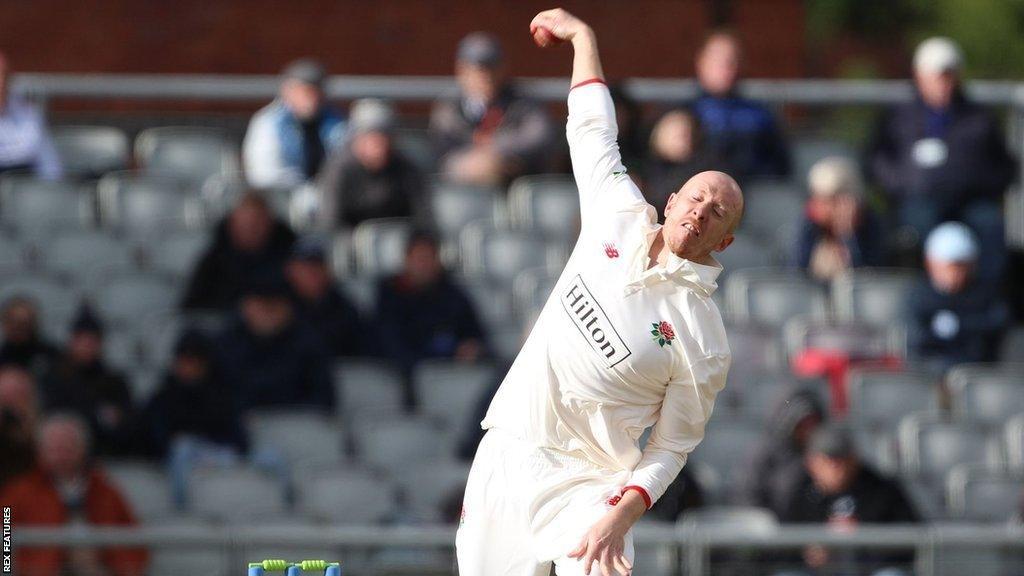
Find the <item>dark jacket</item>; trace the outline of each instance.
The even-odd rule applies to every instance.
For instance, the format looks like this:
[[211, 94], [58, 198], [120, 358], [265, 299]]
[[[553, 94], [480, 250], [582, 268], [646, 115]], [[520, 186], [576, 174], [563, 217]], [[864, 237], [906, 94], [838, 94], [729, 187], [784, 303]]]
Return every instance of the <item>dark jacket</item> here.
[[704, 93], [693, 103], [692, 107], [700, 122], [706, 145], [729, 164], [738, 178], [765, 177], [784, 177], [789, 175], [791, 170], [788, 146], [773, 114], [760, 104], [734, 94], [720, 97]]
[[[876, 183], [895, 200], [914, 195], [929, 195], [939, 204], [940, 212], [954, 208], [973, 199], [999, 199], [1015, 177], [1015, 163], [1007, 150], [1002, 132], [995, 118], [986, 110], [974, 104], [958, 93], [947, 112], [937, 112], [929, 109], [919, 97], [909, 103], [891, 108], [879, 121], [868, 151], [870, 173]], [[933, 167], [925, 167], [914, 160], [915, 145], [924, 138], [937, 138], [943, 141], [948, 151], [946, 160]]]
[[0, 490], [10, 480], [29, 470], [34, 466], [36, 446], [30, 424], [24, 421], [22, 417], [15, 411], [5, 407], [0, 409], [0, 460], [3, 464], [0, 468]]
[[474, 117], [461, 98], [444, 100], [435, 104], [430, 121], [430, 131], [436, 147], [441, 156], [463, 149], [469, 148], [482, 141], [489, 141], [503, 158], [517, 160], [525, 173], [542, 171], [547, 167], [555, 133], [546, 111], [534, 102], [519, 95], [512, 86], [506, 85], [482, 115]]
[[237, 317], [219, 336], [215, 343], [218, 370], [227, 386], [236, 397], [242, 411], [257, 407], [312, 406], [334, 410], [334, 394], [331, 380], [329, 356], [321, 340], [313, 329], [297, 319], [280, 333], [269, 337], [253, 335]]
[[160, 457], [165, 456], [174, 437], [180, 435], [189, 435], [214, 443], [231, 446], [242, 452], [246, 447], [246, 440], [238, 409], [238, 404], [233, 395], [218, 378], [209, 376], [201, 382], [183, 383], [170, 373], [165, 376], [161, 386], [144, 408], [142, 422], [144, 426], [150, 454]]
[[966, 362], [995, 361], [1002, 333], [1010, 322], [1009, 308], [999, 293], [997, 287], [977, 281], [971, 281], [963, 292], [956, 294], [946, 294], [937, 291], [928, 279], [924, 277], [908, 292], [906, 308], [910, 316], [907, 320], [909, 349], [912, 355], [926, 360], [935, 361], [943, 367]]
[[7, 364], [13, 364], [23, 368], [32, 373], [37, 379], [46, 375], [51, 369], [53, 364], [59, 357], [59, 353], [55, 347], [40, 338], [37, 337], [29, 342], [17, 344], [5, 341], [0, 347], [0, 366]]
[[224, 311], [231, 310], [241, 295], [243, 288], [257, 278], [279, 271], [290, 252], [296, 234], [283, 222], [275, 222], [265, 249], [255, 253], [242, 252], [232, 247], [228, 233], [227, 218], [218, 224], [212, 244], [202, 256], [193, 272], [182, 302], [182, 307], [186, 309], [214, 309]]
[[103, 456], [123, 456], [135, 453], [139, 447], [134, 433], [137, 421], [128, 384], [122, 374], [108, 369], [101, 361], [89, 366], [78, 366], [64, 357], [44, 380], [42, 390], [45, 405], [48, 411], [69, 411], [79, 415], [90, 425], [94, 439], [94, 453]]
[[336, 288], [331, 287], [323, 299], [315, 302], [295, 297], [294, 302], [299, 318], [318, 333], [322, 342], [326, 345], [328, 353], [333, 356], [345, 356], [376, 355], [378, 347], [371, 327], [366, 325], [355, 306]]
[[[879, 218], [869, 206], [861, 205], [860, 219], [855, 228], [852, 236], [842, 239], [843, 243], [850, 255], [850, 267], [879, 266], [885, 264], [884, 232]], [[795, 255], [796, 265], [805, 270], [809, 267], [814, 250], [819, 242], [832, 236], [829, 231], [815, 222], [805, 213], [800, 224]]]
[[319, 184], [330, 224], [352, 227], [367, 219], [391, 217], [416, 217], [426, 223], [424, 188], [424, 175], [399, 150], [392, 148], [388, 163], [378, 172], [369, 171], [346, 150], [334, 156], [325, 167]]
[[404, 368], [409, 368], [419, 360], [430, 358], [451, 358], [462, 341], [469, 339], [478, 339], [484, 345], [484, 334], [473, 305], [464, 291], [450, 280], [445, 274], [435, 284], [424, 289], [415, 289], [407, 284], [401, 275], [379, 281], [377, 292], [377, 319], [382, 351], [395, 360]]

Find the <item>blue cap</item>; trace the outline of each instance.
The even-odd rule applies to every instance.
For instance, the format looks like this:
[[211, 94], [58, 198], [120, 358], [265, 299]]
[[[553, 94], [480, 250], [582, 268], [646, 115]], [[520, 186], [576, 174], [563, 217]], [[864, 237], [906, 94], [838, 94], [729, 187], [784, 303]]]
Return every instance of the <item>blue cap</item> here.
[[938, 226], [928, 235], [925, 245], [925, 255], [927, 259], [945, 262], [971, 262], [976, 260], [978, 255], [978, 244], [974, 234], [967, 226], [959, 222], [947, 222]]

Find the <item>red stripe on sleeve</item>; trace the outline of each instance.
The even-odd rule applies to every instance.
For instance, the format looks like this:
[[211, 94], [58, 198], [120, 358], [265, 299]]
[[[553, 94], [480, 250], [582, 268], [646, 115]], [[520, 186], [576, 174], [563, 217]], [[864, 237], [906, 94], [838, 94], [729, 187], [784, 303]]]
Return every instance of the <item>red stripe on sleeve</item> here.
[[635, 485], [629, 485], [622, 488], [620, 494], [624, 496], [626, 492], [632, 490], [636, 491], [640, 494], [644, 501], [647, 509], [650, 509], [652, 506], [652, 501], [647, 491], [642, 487]]
[[602, 79], [597, 77], [582, 81], [570, 87], [570, 91], [573, 89], [586, 85], [596, 83], [605, 84], [605, 81]]

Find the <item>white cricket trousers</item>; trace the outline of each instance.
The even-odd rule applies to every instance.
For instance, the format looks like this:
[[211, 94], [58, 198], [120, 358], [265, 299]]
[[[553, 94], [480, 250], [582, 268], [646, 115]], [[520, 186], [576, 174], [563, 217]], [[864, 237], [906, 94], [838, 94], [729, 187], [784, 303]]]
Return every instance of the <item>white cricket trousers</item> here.
[[[480, 443], [469, 475], [463, 504], [462, 517], [456, 538], [456, 548], [460, 576], [548, 576], [552, 562], [558, 576], [584, 575], [583, 561], [566, 557], [579, 543], [588, 530], [612, 507], [608, 500], [617, 495], [629, 477], [629, 471], [614, 471], [598, 467], [591, 462], [560, 451], [532, 446], [498, 429], [489, 429]], [[632, 563], [634, 555], [631, 530], [625, 538], [625, 555]], [[590, 574], [601, 574], [596, 564]]]

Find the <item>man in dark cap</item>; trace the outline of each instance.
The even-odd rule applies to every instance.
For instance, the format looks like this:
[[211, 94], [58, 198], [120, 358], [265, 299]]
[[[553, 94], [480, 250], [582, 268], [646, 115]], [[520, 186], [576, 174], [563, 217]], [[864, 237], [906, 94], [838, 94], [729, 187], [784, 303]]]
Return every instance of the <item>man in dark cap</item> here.
[[227, 385], [238, 398], [241, 409], [289, 406], [310, 406], [333, 410], [334, 398], [330, 375], [329, 356], [324, 342], [314, 330], [297, 318], [287, 283], [280, 273], [267, 273], [248, 284], [240, 301], [236, 318], [219, 336], [216, 343], [219, 368]]
[[243, 145], [243, 157], [246, 177], [250, 185], [262, 189], [292, 189], [315, 178], [327, 154], [343, 141], [346, 128], [345, 121], [340, 113], [325, 103], [323, 88], [326, 73], [322, 65], [312, 59], [302, 59], [289, 64], [284, 70], [278, 98], [256, 113], [249, 125]]
[[312, 237], [305, 237], [297, 242], [285, 267], [285, 271], [293, 296], [297, 316], [315, 330], [326, 345], [330, 354], [334, 356], [353, 356], [371, 353], [375, 349], [355, 306], [341, 292], [332, 279], [325, 250], [321, 241]]
[[438, 102], [433, 109], [430, 126], [442, 162], [441, 171], [451, 180], [479, 184], [502, 183], [520, 174], [541, 171], [546, 168], [546, 157], [551, 150], [554, 132], [547, 116], [540, 107], [518, 95], [506, 79], [502, 50], [496, 38], [483, 32], [474, 32], [460, 42], [456, 54], [456, 76], [460, 89], [458, 98]]
[[58, 354], [56, 349], [44, 339], [39, 330], [38, 323], [39, 310], [36, 304], [31, 298], [19, 295], [6, 299], [0, 311], [0, 327], [3, 333], [3, 341], [0, 345], [0, 364], [14, 364], [26, 369], [38, 378], [47, 372]]
[[103, 360], [103, 328], [99, 320], [88, 306], [82, 306], [72, 324], [69, 338], [63, 355], [43, 382], [44, 402], [48, 411], [57, 410], [70, 411], [82, 417], [89, 425], [95, 439], [95, 450], [98, 455], [129, 455], [138, 448], [132, 433], [135, 422], [130, 389], [122, 374], [109, 368]]
[[[861, 524], [907, 524], [920, 522], [918, 514], [898, 482], [882, 476], [858, 458], [853, 438], [848, 430], [830, 425], [819, 429], [812, 435], [804, 461], [805, 471], [791, 488], [787, 504], [780, 515], [781, 522], [798, 524], [825, 523], [836, 530], [850, 530]], [[803, 551], [803, 568], [826, 573], [856, 574], [876, 574], [886, 569], [885, 574], [899, 574], [893, 568], [908, 566], [913, 560], [913, 554], [905, 552], [874, 552], [860, 551], [845, 553], [828, 550], [820, 546], [810, 546]]]

